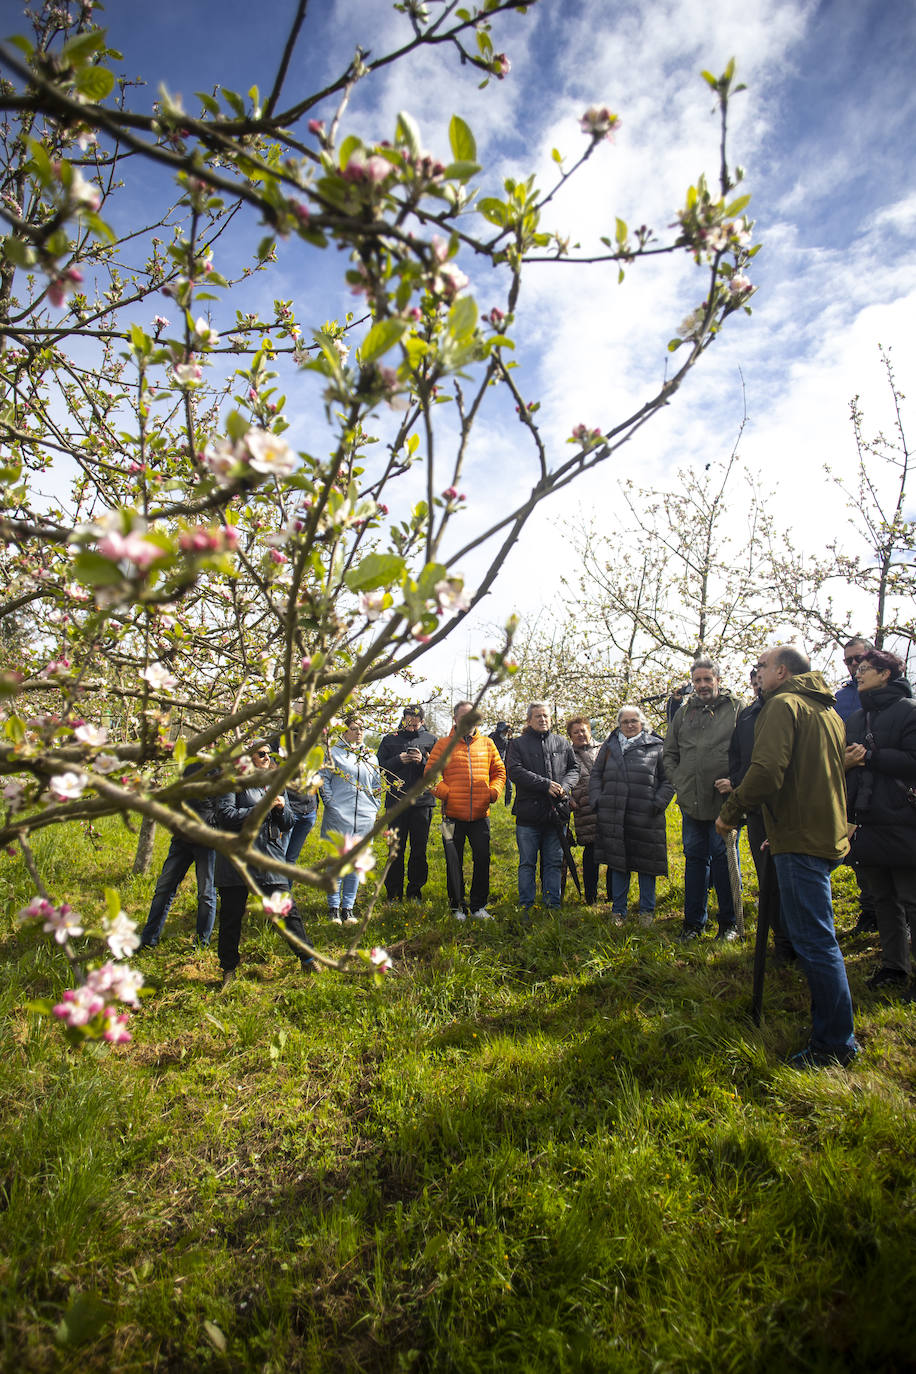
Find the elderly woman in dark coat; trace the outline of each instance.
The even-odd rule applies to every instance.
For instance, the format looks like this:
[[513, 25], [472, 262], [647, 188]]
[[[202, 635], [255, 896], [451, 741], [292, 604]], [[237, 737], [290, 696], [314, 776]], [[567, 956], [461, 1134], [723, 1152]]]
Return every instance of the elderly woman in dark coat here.
[[[592, 768], [599, 752], [599, 747], [592, 737], [589, 719], [583, 716], [576, 716], [567, 721], [566, 732], [572, 745], [579, 767], [579, 776], [571, 791], [572, 817], [574, 825], [576, 844], [583, 846], [582, 871], [585, 903], [592, 906], [597, 900], [599, 880], [599, 866], [595, 859], [594, 847], [597, 836], [597, 819], [589, 801], [589, 780]], [[610, 869], [607, 878], [607, 900], [611, 901], [611, 888]]]
[[674, 796], [674, 786], [666, 780], [662, 759], [663, 740], [651, 731], [639, 706], [624, 705], [617, 714], [618, 727], [602, 745], [589, 778], [589, 801], [597, 813], [596, 862], [609, 864], [611, 883], [612, 909], [619, 922], [625, 917], [632, 870], [638, 873], [640, 925], [651, 925], [655, 908], [656, 877], [668, 874], [665, 811]]
[[883, 963], [868, 981], [870, 987], [903, 990], [911, 971], [911, 944], [916, 948], [916, 797], [916, 706], [911, 686], [903, 675], [904, 664], [896, 655], [880, 650], [869, 650], [860, 661], [856, 672], [861, 708], [848, 718], [846, 758], [848, 819], [855, 828], [851, 836], [851, 856], [875, 905]]

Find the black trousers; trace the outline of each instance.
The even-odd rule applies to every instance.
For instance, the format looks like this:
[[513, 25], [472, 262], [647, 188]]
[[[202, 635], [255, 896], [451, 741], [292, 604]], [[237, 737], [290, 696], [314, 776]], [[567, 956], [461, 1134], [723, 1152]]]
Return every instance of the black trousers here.
[[[224, 971], [236, 969], [239, 963], [239, 948], [242, 922], [249, 894], [245, 886], [222, 886], [218, 888], [219, 894], [218, 933], [218, 954], [220, 965]], [[295, 903], [288, 914], [283, 918], [287, 929], [297, 939], [307, 942], [307, 937]], [[293, 951], [304, 965], [309, 962], [308, 956], [292, 946]], [[274, 891], [286, 891], [281, 888], [264, 888], [264, 894], [269, 895]]]
[[774, 950], [786, 957], [794, 957], [794, 950], [790, 940], [781, 923], [779, 890], [775, 865], [769, 847], [762, 849], [763, 841], [767, 838], [762, 812], [754, 811], [747, 814], [747, 832], [748, 842], [758, 879], [758, 920], [765, 916], [773, 933]]
[[399, 901], [403, 898], [404, 884], [405, 858], [409, 845], [409, 857], [407, 861], [407, 899], [419, 898], [429, 875], [427, 856], [427, 847], [432, 814], [432, 807], [411, 806], [390, 824], [398, 835], [398, 849], [385, 878], [386, 893], [389, 899]]
[[449, 900], [453, 909], [465, 909], [465, 888], [463, 872], [463, 862], [465, 839], [469, 842], [473, 864], [468, 909], [473, 912], [485, 907], [489, 894], [490, 866], [490, 825], [488, 817], [472, 821], [453, 820], [449, 817], [448, 824], [454, 827], [453, 843], [457, 861], [449, 862], [448, 841], [443, 840], [446, 851], [447, 888]]

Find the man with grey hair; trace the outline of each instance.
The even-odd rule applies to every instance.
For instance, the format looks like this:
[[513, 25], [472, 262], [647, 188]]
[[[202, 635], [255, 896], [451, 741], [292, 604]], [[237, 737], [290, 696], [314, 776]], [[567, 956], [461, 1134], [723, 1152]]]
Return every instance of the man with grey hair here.
[[852, 1004], [843, 959], [835, 936], [830, 873], [848, 852], [845, 779], [845, 732], [822, 674], [810, 671], [810, 661], [794, 646], [782, 645], [764, 650], [756, 667], [764, 702], [756, 726], [751, 761], [743, 780], [725, 799], [715, 828], [723, 838], [740, 823], [742, 813], [761, 806], [778, 880], [782, 921], [810, 985], [812, 1026], [809, 1044], [788, 1060], [794, 1068], [807, 1069], [850, 1064], [859, 1052], [854, 1033]]
[[720, 685], [719, 669], [711, 658], [698, 657], [691, 668], [692, 693], [671, 720], [665, 739], [663, 758], [665, 775], [674, 785], [682, 815], [682, 837], [685, 859], [684, 921], [680, 937], [685, 944], [701, 936], [707, 924], [709, 884], [714, 885], [718, 900], [718, 940], [731, 941], [737, 939], [736, 915], [730, 886], [725, 845], [715, 826], [721, 799], [715, 782], [728, 776], [728, 749], [741, 703]]
[[517, 791], [513, 810], [517, 825], [516, 836], [519, 855], [518, 882], [519, 902], [525, 911], [530, 911], [535, 902], [537, 861], [540, 854], [543, 898], [547, 908], [560, 908], [563, 848], [560, 836], [570, 815], [570, 793], [579, 776], [579, 765], [570, 742], [550, 732], [550, 716], [547, 702], [532, 702], [528, 707], [525, 727], [519, 736], [509, 741], [507, 752], [507, 774]]

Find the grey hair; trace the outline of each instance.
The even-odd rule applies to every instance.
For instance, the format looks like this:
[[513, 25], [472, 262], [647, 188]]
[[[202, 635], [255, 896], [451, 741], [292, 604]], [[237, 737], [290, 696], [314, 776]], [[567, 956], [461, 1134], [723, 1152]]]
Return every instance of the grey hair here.
[[648, 725], [648, 721], [644, 713], [637, 704], [626, 703], [618, 710], [616, 719], [619, 727], [622, 715], [625, 711], [632, 712], [636, 712], [642, 725], [644, 726]]
[[532, 713], [534, 710], [542, 707], [548, 711], [548, 716], [550, 713], [550, 704], [545, 701], [533, 701], [529, 703], [526, 712], [526, 720], [530, 720]]
[[873, 651], [876, 647], [869, 639], [861, 635], [855, 635], [845, 642], [842, 646], [844, 650], [849, 648], [856, 644], [860, 644], [868, 651]]
[[700, 657], [695, 659], [691, 667], [691, 678], [694, 671], [698, 669], [703, 669], [710, 670], [716, 678], [720, 677], [720, 672], [718, 663], [709, 657]]

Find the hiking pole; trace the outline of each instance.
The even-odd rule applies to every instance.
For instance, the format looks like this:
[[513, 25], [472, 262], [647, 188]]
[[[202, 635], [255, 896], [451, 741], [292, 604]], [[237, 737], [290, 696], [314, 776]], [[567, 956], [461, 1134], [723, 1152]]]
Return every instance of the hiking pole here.
[[738, 834], [737, 830], [730, 830], [725, 840], [727, 861], [731, 891], [735, 912], [736, 926], [739, 936], [743, 939], [745, 935], [742, 889], [740, 870], [738, 860], [737, 842]]
[[763, 902], [759, 902], [754, 956], [751, 1013], [754, 1024], [759, 1027], [761, 1020], [768, 937], [770, 924], [768, 911]]

